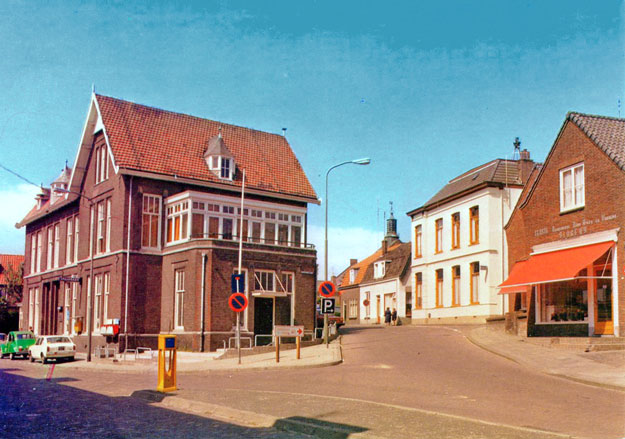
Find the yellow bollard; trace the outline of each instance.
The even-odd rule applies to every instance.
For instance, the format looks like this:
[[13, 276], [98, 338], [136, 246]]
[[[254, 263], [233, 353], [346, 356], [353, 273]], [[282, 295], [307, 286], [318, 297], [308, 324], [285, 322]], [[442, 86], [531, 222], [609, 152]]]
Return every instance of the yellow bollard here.
[[176, 381], [176, 366], [177, 360], [176, 355], [177, 351], [176, 344], [176, 335], [159, 335], [158, 342], [158, 378], [157, 391], [162, 392], [169, 392], [177, 390]]

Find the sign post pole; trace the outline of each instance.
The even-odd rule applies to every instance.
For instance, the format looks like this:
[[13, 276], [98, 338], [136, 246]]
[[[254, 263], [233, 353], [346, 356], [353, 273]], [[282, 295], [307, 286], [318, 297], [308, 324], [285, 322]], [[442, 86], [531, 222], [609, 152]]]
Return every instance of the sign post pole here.
[[276, 363], [280, 363], [279, 362], [280, 353], [279, 355], [280, 346], [280, 338], [279, 336], [275, 336], [276, 341], [275, 346], [276, 344]]
[[[232, 294], [229, 298], [228, 302], [231, 309], [237, 314], [236, 319], [236, 335], [238, 354], [238, 364], [241, 364], [240, 330], [240, 313], [246, 309], [248, 305], [248, 301], [247, 296], [243, 293], [237, 291]], [[232, 288], [234, 290], [239, 290], [238, 285], [243, 282], [243, 274], [232, 275], [233, 286], [236, 283], [237, 286]]]
[[[336, 291], [336, 287], [335, 284], [329, 281], [325, 281], [320, 284], [319, 289], [319, 294], [325, 298], [329, 298], [333, 296]], [[324, 313], [324, 326], [323, 330], [324, 336], [324, 341], [326, 345], [326, 348], [329, 348], [329, 339], [328, 335], [329, 331], [328, 324], [328, 314]]]
[[301, 337], [298, 336], [296, 339], [296, 350], [297, 354], [296, 357], [299, 361], [300, 357], [300, 347], [301, 341], [300, 343]]

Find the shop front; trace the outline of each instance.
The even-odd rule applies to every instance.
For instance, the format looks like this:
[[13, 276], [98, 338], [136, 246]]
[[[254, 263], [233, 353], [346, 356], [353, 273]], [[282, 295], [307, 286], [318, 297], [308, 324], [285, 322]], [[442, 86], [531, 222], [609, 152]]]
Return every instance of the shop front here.
[[[527, 304], [527, 336], [585, 336], [618, 335], [613, 310], [617, 308], [615, 291], [617, 284], [613, 276], [616, 257], [616, 249], [615, 240], [606, 241], [549, 251], [538, 246], [526, 261], [517, 262], [513, 267], [506, 281], [500, 285], [500, 294], [519, 294], [522, 299], [515, 302]], [[548, 247], [554, 248], [558, 243], [552, 243]]]

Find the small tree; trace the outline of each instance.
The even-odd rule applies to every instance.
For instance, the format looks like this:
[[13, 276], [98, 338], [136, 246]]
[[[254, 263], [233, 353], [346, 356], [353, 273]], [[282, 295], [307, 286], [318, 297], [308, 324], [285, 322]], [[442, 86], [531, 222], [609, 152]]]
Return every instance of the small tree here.
[[19, 321], [19, 314], [17, 306], [22, 300], [23, 294], [23, 262], [16, 268], [9, 264], [3, 271], [6, 281], [6, 285], [0, 293], [0, 332], [7, 332], [18, 329]]

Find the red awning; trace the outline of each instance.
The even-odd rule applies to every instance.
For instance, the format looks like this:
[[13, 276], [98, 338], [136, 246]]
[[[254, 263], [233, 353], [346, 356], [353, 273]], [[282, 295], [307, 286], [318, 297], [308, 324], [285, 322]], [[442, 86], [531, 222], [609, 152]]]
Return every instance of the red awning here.
[[524, 290], [524, 286], [542, 283], [563, 281], [574, 279], [579, 272], [590, 265], [613, 246], [614, 242], [611, 241], [533, 255], [528, 260], [517, 262], [506, 280], [498, 287], [502, 289], [499, 294], [516, 293]]

